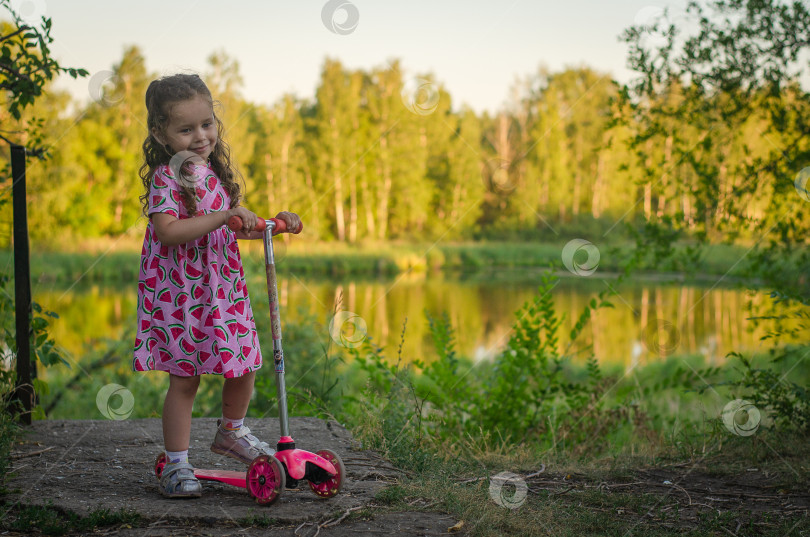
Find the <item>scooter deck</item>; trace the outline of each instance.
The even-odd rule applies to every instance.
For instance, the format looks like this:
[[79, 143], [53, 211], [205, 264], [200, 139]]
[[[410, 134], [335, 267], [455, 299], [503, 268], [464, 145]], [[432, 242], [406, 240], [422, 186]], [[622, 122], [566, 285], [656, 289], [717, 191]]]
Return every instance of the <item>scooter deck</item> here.
[[200, 480], [215, 481], [242, 488], [247, 488], [246, 481], [246, 472], [206, 469], [195, 469], [194, 472], [195, 476]]

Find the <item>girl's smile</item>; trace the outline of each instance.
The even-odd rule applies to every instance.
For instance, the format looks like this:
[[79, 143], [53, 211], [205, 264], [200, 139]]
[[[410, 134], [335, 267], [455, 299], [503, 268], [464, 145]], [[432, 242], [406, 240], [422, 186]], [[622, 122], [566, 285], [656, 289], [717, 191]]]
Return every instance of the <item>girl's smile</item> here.
[[206, 162], [217, 142], [217, 126], [215, 121], [211, 104], [204, 96], [199, 95], [193, 98], [175, 103], [170, 108], [170, 120], [163, 133], [153, 131], [152, 135], [163, 145], [169, 145], [172, 151], [176, 153], [186, 150], [194, 152]]

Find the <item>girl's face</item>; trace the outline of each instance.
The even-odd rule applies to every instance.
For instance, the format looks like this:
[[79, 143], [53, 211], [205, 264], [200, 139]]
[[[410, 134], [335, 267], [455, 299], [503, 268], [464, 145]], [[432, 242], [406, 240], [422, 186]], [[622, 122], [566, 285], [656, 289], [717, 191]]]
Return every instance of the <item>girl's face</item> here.
[[175, 154], [181, 151], [191, 151], [199, 155], [205, 163], [217, 143], [217, 126], [214, 118], [212, 105], [204, 96], [198, 95], [193, 98], [171, 104], [170, 120], [163, 133], [159, 133], [154, 128], [151, 135], [163, 145], [168, 144]]

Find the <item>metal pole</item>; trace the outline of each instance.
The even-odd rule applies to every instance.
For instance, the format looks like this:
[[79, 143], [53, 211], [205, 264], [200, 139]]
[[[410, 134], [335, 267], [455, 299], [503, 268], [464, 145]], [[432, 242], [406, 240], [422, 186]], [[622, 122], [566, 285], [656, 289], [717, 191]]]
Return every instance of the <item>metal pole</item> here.
[[281, 327], [273, 246], [272, 237], [275, 226], [273, 220], [268, 220], [264, 234], [264, 246], [269, 305], [271, 317], [271, 329], [273, 341], [274, 363], [276, 378], [281, 438], [289, 437], [289, 427], [286, 394], [284, 359], [283, 353]]
[[31, 298], [29, 243], [27, 218], [25, 170], [26, 165], [25, 158], [26, 154], [25, 147], [17, 145], [11, 145], [13, 213], [14, 268], [15, 287], [16, 355], [17, 378], [14, 397], [22, 404], [22, 411], [19, 417], [21, 422], [27, 425], [31, 425], [31, 412], [35, 402], [35, 394], [31, 380], [36, 377], [36, 364], [31, 359], [30, 339], [32, 306]]

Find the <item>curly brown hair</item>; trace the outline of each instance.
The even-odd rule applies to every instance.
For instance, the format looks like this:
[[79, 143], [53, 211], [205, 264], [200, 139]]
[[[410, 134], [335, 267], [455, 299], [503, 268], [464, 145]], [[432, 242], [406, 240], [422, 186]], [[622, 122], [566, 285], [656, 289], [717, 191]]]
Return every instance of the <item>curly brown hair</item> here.
[[[148, 217], [149, 204], [148, 199], [153, 176], [160, 165], [168, 165], [173, 155], [172, 149], [167, 145], [161, 145], [151, 134], [153, 128], [160, 133], [164, 133], [170, 119], [170, 105], [193, 98], [199, 95], [203, 96], [214, 106], [212, 95], [202, 79], [197, 74], [176, 74], [152, 81], [147, 89], [145, 97], [147, 112], [147, 136], [142, 146], [145, 161], [138, 172], [146, 191], [139, 197], [142, 204], [144, 215]], [[212, 169], [218, 177], [223, 188], [230, 197], [230, 208], [237, 207], [241, 199], [241, 190], [237, 179], [243, 179], [240, 173], [231, 163], [230, 148], [223, 138], [223, 125], [220, 119], [214, 114], [217, 127], [217, 142], [209, 158]], [[185, 181], [177, 181], [181, 191], [181, 198], [190, 217], [197, 214], [196, 189]]]

